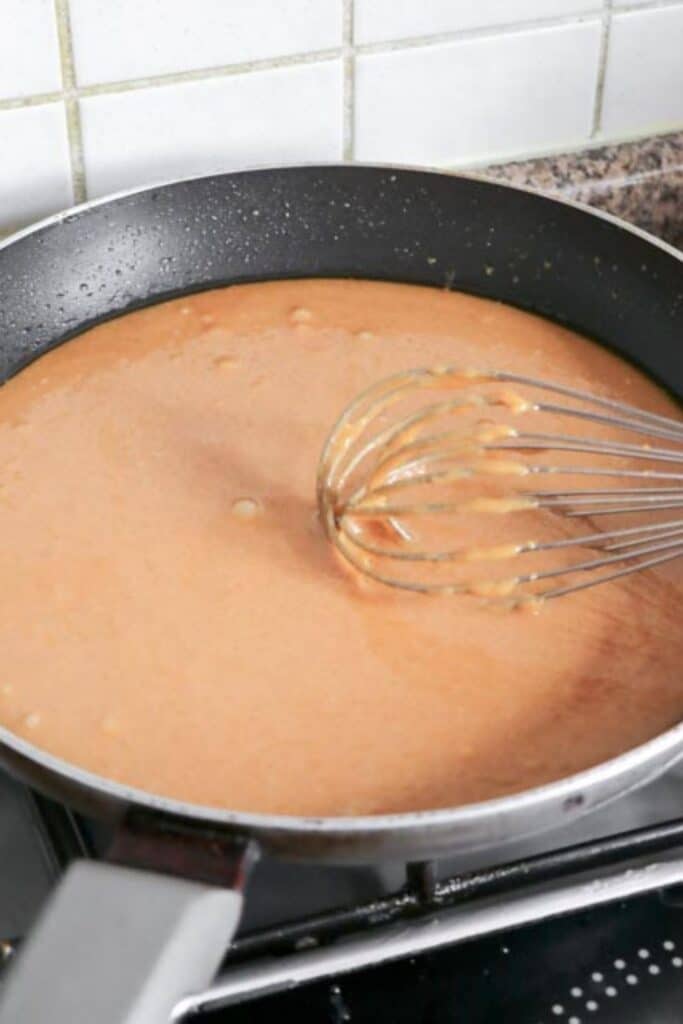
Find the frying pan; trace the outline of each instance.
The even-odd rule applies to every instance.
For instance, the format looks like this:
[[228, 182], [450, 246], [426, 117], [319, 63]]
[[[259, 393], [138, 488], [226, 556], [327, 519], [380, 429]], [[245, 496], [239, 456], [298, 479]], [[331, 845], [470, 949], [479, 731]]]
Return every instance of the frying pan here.
[[[10, 238], [0, 248], [0, 381], [8, 378], [38, 356], [101, 320], [174, 296], [231, 283], [280, 278], [327, 276], [375, 278], [460, 289], [509, 302], [579, 330], [638, 364], [683, 399], [683, 257], [676, 250], [606, 215], [508, 186], [443, 174], [379, 167], [329, 166], [264, 170], [193, 179], [132, 192], [79, 207]], [[239, 921], [241, 884], [256, 848], [291, 858], [354, 862], [395, 858], [414, 860], [494, 845], [564, 823], [651, 779], [683, 754], [683, 723], [622, 756], [559, 782], [482, 804], [430, 812], [359, 818], [308, 819], [245, 814], [186, 804], [130, 788], [62, 762], [0, 728], [0, 758], [9, 769], [31, 785], [117, 827], [109, 863], [77, 863], [68, 872], [11, 973], [0, 1007], [0, 1022], [130, 1024], [167, 1022], [181, 995], [209, 981]]]

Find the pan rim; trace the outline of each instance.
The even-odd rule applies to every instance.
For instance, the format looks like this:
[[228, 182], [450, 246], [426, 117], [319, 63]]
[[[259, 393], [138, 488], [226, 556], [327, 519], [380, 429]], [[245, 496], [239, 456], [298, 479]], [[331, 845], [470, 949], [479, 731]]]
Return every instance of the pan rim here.
[[567, 206], [603, 220], [636, 236], [664, 251], [683, 263], [683, 251], [653, 234], [609, 212], [571, 198], [553, 195], [532, 187], [500, 181], [485, 174], [446, 170], [419, 165], [364, 162], [345, 163], [336, 161], [274, 165], [246, 166], [238, 169], [159, 180], [143, 185], [120, 190], [68, 207], [19, 229], [0, 239], [0, 251], [20, 240], [51, 226], [57, 225], [65, 219], [118, 200], [177, 185], [244, 174], [266, 174], [274, 172], [305, 170], [311, 171], [356, 170], [364, 171], [368, 170], [422, 174], [443, 178], [462, 179], [532, 195], [548, 202]]
[[[64, 781], [77, 784], [85, 789], [128, 806], [160, 813], [171, 818], [190, 819], [198, 825], [228, 827], [249, 831], [287, 834], [338, 835], [341, 831], [349, 836], [412, 831], [417, 825], [429, 829], [445, 825], [469, 826], [493, 817], [504, 819], [507, 813], [570, 801], [584, 791], [589, 791], [594, 783], [606, 783], [628, 775], [631, 770], [650, 763], [670, 766], [683, 756], [683, 720], [653, 738], [615, 757], [568, 776], [534, 787], [484, 801], [425, 810], [358, 816], [303, 816], [271, 814], [225, 809], [208, 805], [185, 802], [122, 783], [71, 763], [25, 740], [0, 724], [0, 743]], [[673, 754], [669, 762], [666, 757], [669, 750]], [[585, 808], [594, 809], [603, 801]], [[647, 775], [641, 783], [650, 781]]]
[[[469, 826], [492, 817], [505, 818], [508, 813], [528, 809], [538, 809], [575, 798], [584, 790], [590, 790], [594, 783], [614, 781], [645, 765], [668, 765], [683, 755], [683, 725], [681, 721], [653, 738], [610, 759], [571, 775], [538, 786], [480, 802], [426, 810], [361, 816], [306, 816], [276, 815], [233, 810], [186, 802], [127, 785], [71, 763], [29, 742], [0, 724], [0, 744], [67, 783], [75, 783], [84, 790], [118, 803], [193, 821], [198, 825], [227, 827], [262, 833], [293, 835], [374, 835], [411, 832], [416, 828], [437, 829], [441, 826]], [[566, 197], [552, 196], [531, 187], [499, 181], [477, 173], [471, 174], [415, 165], [375, 163], [343, 163], [332, 161], [241, 168], [236, 170], [168, 179], [119, 191], [69, 207], [10, 234], [0, 241], [0, 252], [23, 239], [62, 222], [66, 219], [118, 200], [181, 184], [236, 175], [302, 170], [315, 171], [355, 170], [432, 175], [439, 178], [460, 179], [532, 195], [545, 201], [570, 207], [607, 222], [639, 238], [683, 263], [683, 251], [642, 229], [610, 213]]]

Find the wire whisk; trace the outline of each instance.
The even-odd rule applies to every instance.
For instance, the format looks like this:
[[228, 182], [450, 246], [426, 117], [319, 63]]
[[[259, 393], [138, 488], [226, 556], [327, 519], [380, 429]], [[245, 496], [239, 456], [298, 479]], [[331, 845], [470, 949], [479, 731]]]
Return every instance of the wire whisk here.
[[[341, 415], [327, 440], [320, 459], [317, 486], [319, 515], [327, 536], [346, 561], [363, 574], [385, 585], [422, 593], [469, 594], [513, 604], [533, 604], [622, 578], [683, 556], [683, 422], [561, 384], [501, 371], [459, 369], [448, 366], [410, 370], [377, 382], [354, 400]], [[541, 482], [553, 480], [557, 489], [536, 489]]]

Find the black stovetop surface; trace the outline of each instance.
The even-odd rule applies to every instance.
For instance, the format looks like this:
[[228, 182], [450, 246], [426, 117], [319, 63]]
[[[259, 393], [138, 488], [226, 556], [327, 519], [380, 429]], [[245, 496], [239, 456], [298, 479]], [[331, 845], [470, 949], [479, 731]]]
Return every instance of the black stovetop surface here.
[[[589, 1021], [625, 1024], [670, 1024], [683, 1022], [683, 891], [671, 890], [607, 905], [375, 968], [193, 1018], [217, 1024], [270, 1024], [275, 1017], [307, 1024], [370, 1024], [481, 1024], [500, 1021], [504, 1024], [585, 1024]], [[398, 864], [356, 870], [290, 866], [266, 862], [258, 866], [249, 888], [242, 934], [256, 932], [275, 923], [338, 906], [357, 904], [398, 889], [406, 869]], [[30, 792], [0, 773], [0, 939], [24, 936], [64, 865], [41, 829]], [[683, 812], [683, 776], [674, 772], [560, 834], [556, 832], [507, 848], [500, 856], [502, 862], [675, 818]], [[440, 865], [441, 875], [481, 868], [481, 854]]]
[[271, 1024], [276, 1019], [312, 1024], [487, 1024], [589, 1024], [679, 1024], [683, 1019], [683, 892], [678, 906], [671, 890], [665, 899], [659, 894], [602, 907], [510, 932], [504, 937], [487, 938], [355, 974], [205, 1015], [208, 1024]]

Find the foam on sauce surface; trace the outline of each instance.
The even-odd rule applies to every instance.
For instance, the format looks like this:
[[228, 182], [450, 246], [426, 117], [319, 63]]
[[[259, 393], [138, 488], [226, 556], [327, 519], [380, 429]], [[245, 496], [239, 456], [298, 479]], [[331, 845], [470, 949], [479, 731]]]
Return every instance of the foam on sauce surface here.
[[299, 281], [238, 286], [187, 297], [104, 324], [37, 361], [0, 390], [0, 648], [2, 655], [0, 722], [37, 745], [91, 770], [157, 793], [206, 804], [257, 812], [340, 815], [427, 809], [487, 798], [560, 777], [623, 751], [677, 722], [683, 710], [681, 607], [683, 574], [678, 568], [644, 574], [547, 604], [540, 615], [494, 614], [470, 598], [429, 598], [381, 587], [348, 570], [325, 539], [315, 513], [315, 476], [319, 453], [334, 419], [354, 396], [378, 378], [417, 366], [454, 364], [496, 367], [583, 387], [669, 415], [679, 415], [674, 404], [631, 366], [561, 327], [488, 300], [411, 286], [349, 281]]

